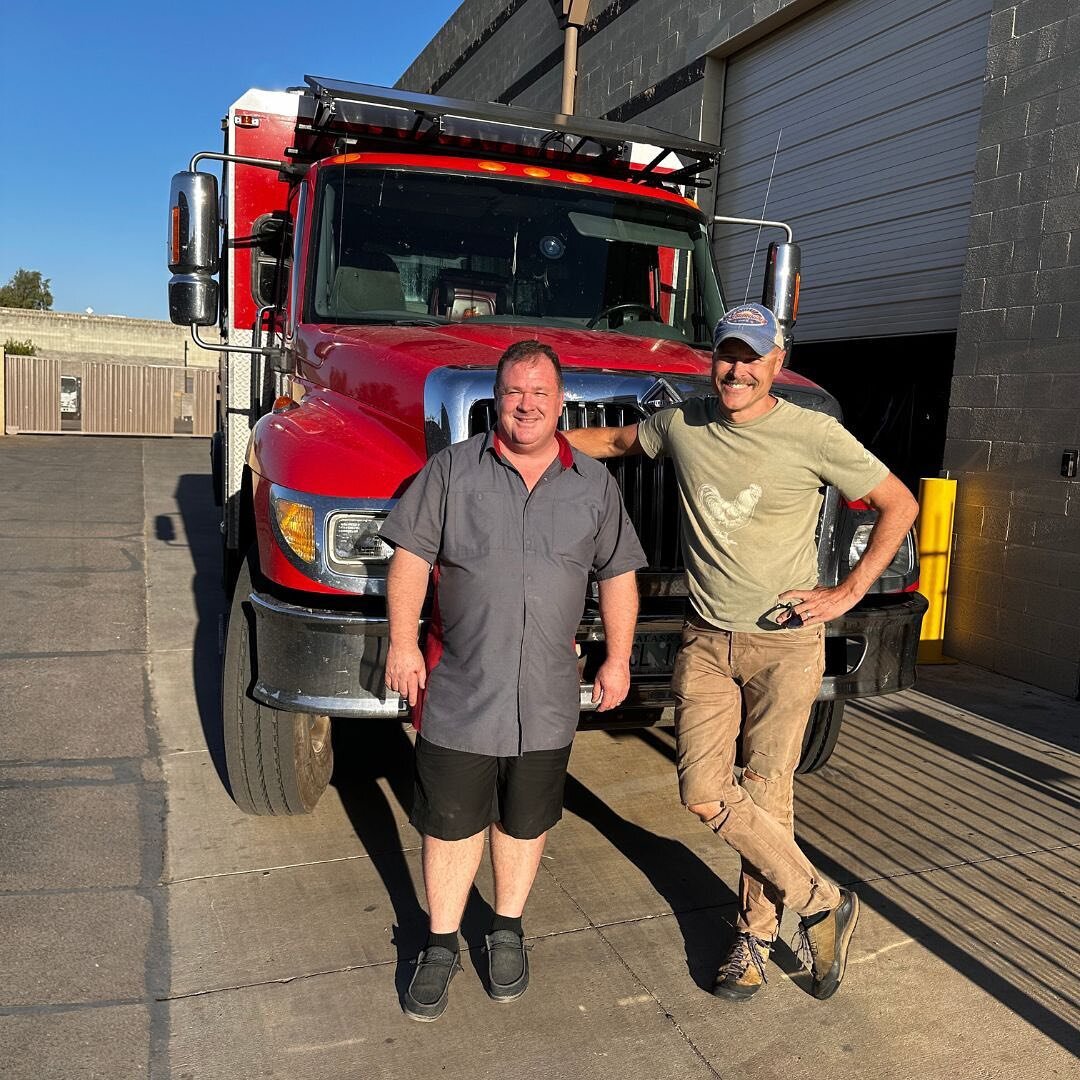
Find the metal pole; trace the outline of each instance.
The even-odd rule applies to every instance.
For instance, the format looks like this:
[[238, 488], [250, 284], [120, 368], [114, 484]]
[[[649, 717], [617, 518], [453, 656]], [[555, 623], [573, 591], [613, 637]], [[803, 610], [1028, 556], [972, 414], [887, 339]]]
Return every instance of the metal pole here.
[[562, 82], [561, 112], [568, 116], [574, 115], [577, 71], [578, 27], [574, 25], [567, 25], [564, 31], [564, 52]]
[[561, 103], [561, 112], [568, 116], [574, 115], [575, 111], [576, 86], [578, 57], [579, 29], [587, 22], [588, 0], [562, 0], [561, 11], [556, 12], [560, 28], [564, 31], [564, 46]]

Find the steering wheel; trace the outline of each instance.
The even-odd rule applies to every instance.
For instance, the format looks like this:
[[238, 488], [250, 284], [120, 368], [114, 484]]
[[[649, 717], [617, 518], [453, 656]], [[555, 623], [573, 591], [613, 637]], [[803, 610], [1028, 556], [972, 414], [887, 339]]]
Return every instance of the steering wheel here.
[[602, 310], [589, 320], [585, 328], [594, 329], [599, 321], [619, 312], [636, 311], [646, 316], [649, 321], [663, 322], [662, 316], [654, 309], [647, 304], [632, 302], [613, 305]]

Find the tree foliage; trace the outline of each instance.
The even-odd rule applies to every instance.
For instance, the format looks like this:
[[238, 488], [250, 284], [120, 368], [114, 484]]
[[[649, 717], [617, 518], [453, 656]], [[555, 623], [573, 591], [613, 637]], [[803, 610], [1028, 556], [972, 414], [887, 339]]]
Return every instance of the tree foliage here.
[[52, 279], [43, 279], [41, 272], [19, 268], [5, 285], [0, 286], [0, 307], [31, 309], [48, 311], [52, 308], [53, 299], [49, 286]]
[[35, 356], [37, 351], [36, 347], [30, 339], [20, 340], [9, 338], [4, 342], [3, 351], [9, 355]]

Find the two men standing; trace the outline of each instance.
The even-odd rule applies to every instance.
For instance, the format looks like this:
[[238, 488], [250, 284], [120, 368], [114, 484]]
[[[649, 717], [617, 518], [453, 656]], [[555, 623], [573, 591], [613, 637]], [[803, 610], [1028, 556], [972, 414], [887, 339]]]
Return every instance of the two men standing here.
[[[902, 484], [833, 419], [780, 401], [769, 392], [785, 357], [782, 333], [769, 309], [750, 303], [729, 312], [716, 328], [712, 366], [717, 398], [691, 399], [633, 426], [555, 432], [562, 405], [561, 373], [555, 353], [536, 342], [518, 342], [501, 359], [496, 379], [498, 429], [445, 450], [431, 460], [388, 518], [382, 536], [397, 547], [388, 582], [391, 634], [386, 683], [413, 703], [426, 693], [412, 821], [424, 835], [424, 872], [432, 931], [404, 1003], [410, 1017], [432, 1020], [442, 1012], [457, 959], [457, 930], [489, 826], [495, 881], [495, 921], [487, 940], [490, 995], [498, 1001], [520, 996], [529, 980], [520, 919], [548, 830], [560, 816], [564, 776], [579, 709], [577, 671], [572, 645], [590, 570], [597, 576], [608, 654], [595, 682], [601, 711], [620, 705], [629, 687], [628, 662], [638, 604], [633, 572], [646, 563], [609, 472], [591, 459], [641, 452], [672, 457], [679, 485], [691, 610], [673, 678], [680, 791], [683, 803], [742, 856], [738, 929], [713, 993], [743, 1001], [759, 990], [784, 905], [798, 912], [812, 954], [815, 997], [829, 997], [839, 986], [858, 913], [858, 898], [821, 877], [794, 842], [792, 781], [807, 717], [824, 668], [824, 623], [854, 606], [889, 563], [915, 517], [916, 503]], [[869, 503], [880, 515], [862, 559], [841, 586], [818, 588], [814, 530], [824, 483]], [[434, 652], [426, 664], [415, 642], [418, 619], [432, 564], [437, 564]], [[744, 766], [741, 782], [735, 778], [736, 741], [742, 732]]]

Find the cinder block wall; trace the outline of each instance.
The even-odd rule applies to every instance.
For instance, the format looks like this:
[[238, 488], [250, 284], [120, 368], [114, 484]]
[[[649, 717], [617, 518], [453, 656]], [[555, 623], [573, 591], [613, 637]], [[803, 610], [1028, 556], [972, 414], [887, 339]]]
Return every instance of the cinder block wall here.
[[[591, 0], [588, 24], [580, 32], [576, 112], [583, 115], [646, 123], [683, 134], [712, 139], [718, 131], [701, 131], [703, 84], [707, 68], [706, 53], [721, 50], [738, 36], [740, 47], [786, 19], [822, 0]], [[398, 81], [400, 88], [556, 110], [560, 101], [563, 41], [553, 0], [466, 0]]]
[[1077, 695], [1080, 678], [1080, 482], [1060, 477], [1061, 453], [1080, 444], [1080, 22], [1076, 0], [996, 0], [993, 9], [970, 235], [954, 372], [945, 463], [958, 480], [958, 501], [945, 647], [952, 655], [1068, 695]]

